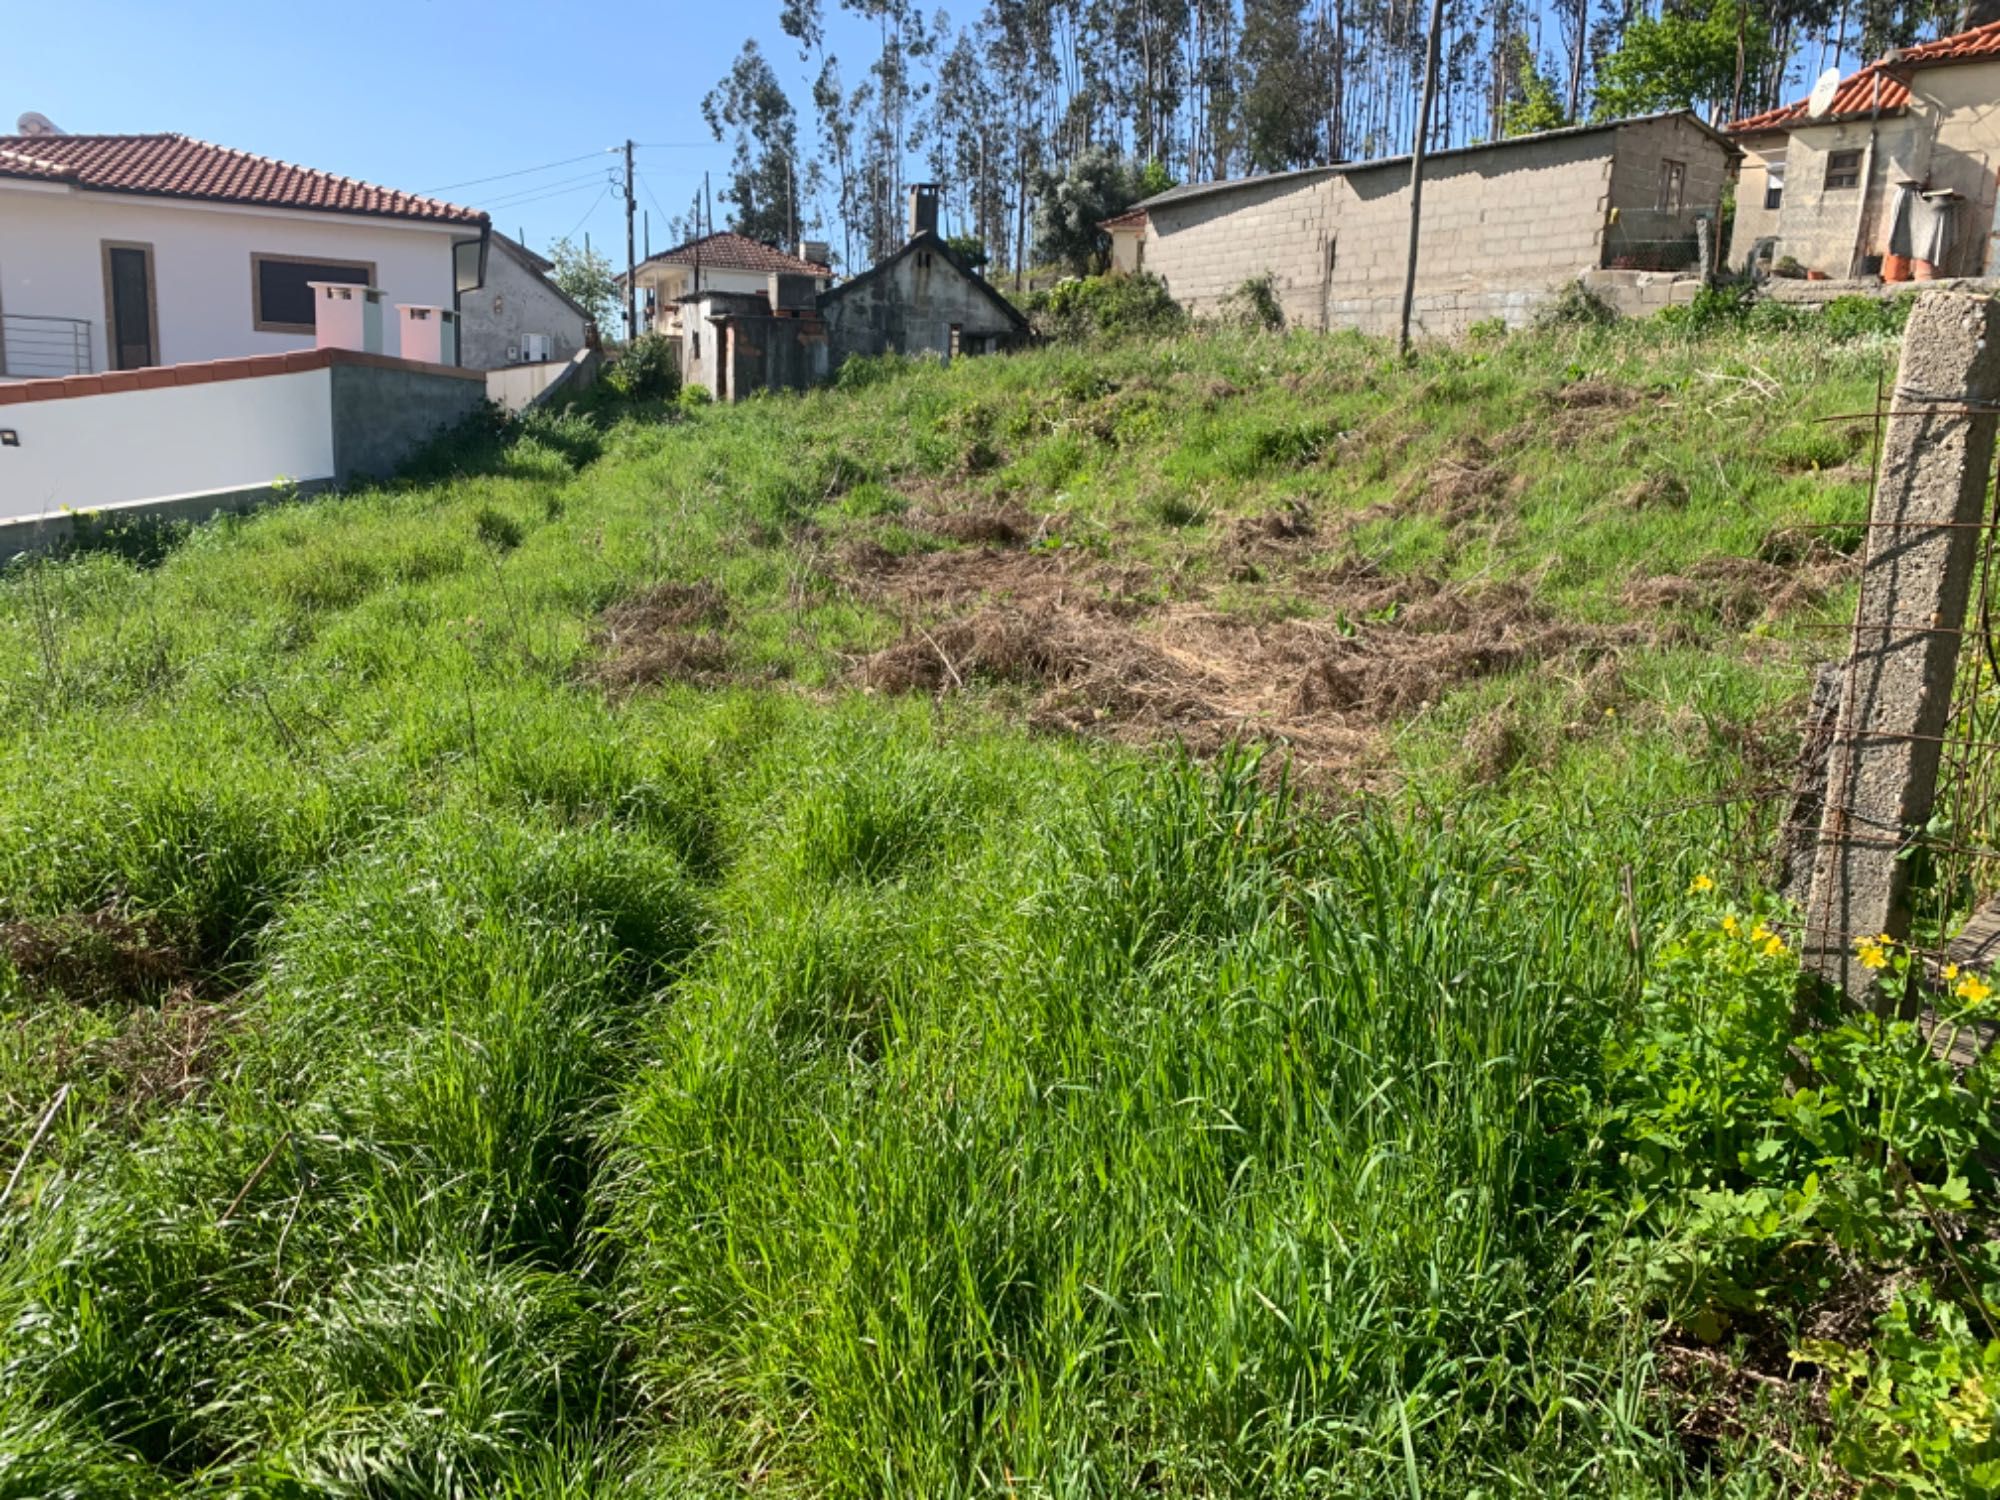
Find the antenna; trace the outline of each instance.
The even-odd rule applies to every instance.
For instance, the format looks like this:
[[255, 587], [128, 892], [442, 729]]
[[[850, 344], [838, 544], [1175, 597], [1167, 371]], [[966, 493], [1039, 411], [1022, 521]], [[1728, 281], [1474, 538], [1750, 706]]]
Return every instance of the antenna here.
[[17, 122], [17, 134], [24, 137], [39, 137], [59, 136], [66, 134], [44, 115], [35, 111], [27, 111], [20, 115]]
[[1816, 119], [1825, 117], [1831, 109], [1841, 81], [1840, 69], [1831, 66], [1821, 74], [1814, 86], [1807, 102], [1807, 112], [1810, 117]]

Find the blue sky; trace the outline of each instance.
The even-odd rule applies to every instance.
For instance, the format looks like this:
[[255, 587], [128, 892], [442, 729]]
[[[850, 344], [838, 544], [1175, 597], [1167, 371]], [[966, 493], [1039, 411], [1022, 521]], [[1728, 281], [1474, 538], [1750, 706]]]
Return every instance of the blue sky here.
[[[630, 137], [646, 145], [638, 152], [639, 206], [651, 212], [654, 248], [666, 243], [665, 217], [686, 212], [705, 167], [721, 182], [729, 148], [711, 139], [699, 115], [700, 94], [725, 72], [745, 37], [754, 34], [799, 100], [808, 69], [777, 25], [776, 0], [734, 4], [652, 4], [623, 15], [614, 7], [485, 0], [477, 4], [363, 0], [332, 8], [222, 0], [67, 0], [55, 5], [7, 4], [6, 41], [0, 48], [0, 134], [30, 108], [75, 133], [176, 131], [297, 163], [490, 209], [497, 227], [540, 248], [571, 231], [623, 261], [622, 196], [604, 189], [618, 159], [604, 151]], [[869, 53], [869, 33], [845, 28], [857, 63]], [[575, 158], [561, 166], [482, 183], [470, 181]]]

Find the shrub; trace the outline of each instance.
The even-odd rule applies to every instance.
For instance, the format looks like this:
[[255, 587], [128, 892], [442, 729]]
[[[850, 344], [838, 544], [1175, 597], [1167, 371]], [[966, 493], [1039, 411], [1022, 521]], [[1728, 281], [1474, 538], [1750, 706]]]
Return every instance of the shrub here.
[[1225, 323], [1247, 329], [1270, 332], [1282, 331], [1286, 322], [1284, 310], [1278, 294], [1274, 275], [1268, 271], [1258, 276], [1247, 278], [1221, 300], [1221, 316]]
[[1544, 306], [1536, 315], [1534, 326], [1539, 329], [1571, 327], [1603, 327], [1618, 322], [1619, 316], [1616, 309], [1580, 281], [1574, 281], [1565, 285], [1556, 300]]
[[519, 439], [535, 442], [562, 455], [573, 468], [581, 468], [601, 455], [604, 435], [589, 415], [577, 410], [558, 411], [548, 407], [535, 407], [523, 412], [514, 427]]
[[622, 395], [637, 398], [675, 399], [681, 384], [675, 341], [661, 335], [647, 334], [633, 340], [605, 377], [612, 389]]
[[684, 410], [693, 410], [713, 404], [713, 393], [704, 385], [688, 385], [682, 387], [677, 398], [677, 404]]
[[1185, 330], [1188, 317], [1158, 277], [1142, 273], [1124, 276], [1086, 277], [1066, 280], [1028, 299], [1027, 308], [1036, 330], [1048, 338], [1076, 342], [1169, 335]]
[[479, 540], [496, 551], [505, 552], [516, 548], [524, 541], [525, 531], [519, 521], [491, 505], [484, 505], [475, 515], [474, 528]]

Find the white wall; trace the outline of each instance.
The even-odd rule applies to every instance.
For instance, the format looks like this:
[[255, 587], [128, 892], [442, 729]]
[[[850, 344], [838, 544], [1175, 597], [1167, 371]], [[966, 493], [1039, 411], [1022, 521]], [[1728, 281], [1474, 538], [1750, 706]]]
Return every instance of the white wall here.
[[19, 446], [0, 446], [0, 520], [172, 495], [266, 485], [281, 476], [294, 480], [322, 479], [334, 474], [330, 371], [323, 369], [198, 384], [0, 405], [0, 428], [18, 433]]
[[386, 301], [453, 306], [452, 242], [478, 232], [467, 225], [428, 226], [409, 221], [248, 209], [9, 183], [0, 185], [0, 310], [9, 315], [79, 318], [91, 322], [94, 370], [110, 369], [101, 240], [152, 244], [161, 364], [169, 364], [283, 352], [313, 346], [313, 336], [254, 330], [252, 252], [372, 262]]

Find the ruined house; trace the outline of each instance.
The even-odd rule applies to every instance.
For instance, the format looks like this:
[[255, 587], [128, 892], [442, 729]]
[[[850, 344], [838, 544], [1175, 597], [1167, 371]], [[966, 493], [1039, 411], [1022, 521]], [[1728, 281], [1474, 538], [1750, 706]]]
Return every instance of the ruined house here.
[[[1693, 297], [1735, 153], [1728, 140], [1689, 111], [1566, 128], [1427, 154], [1413, 326], [1426, 333], [1452, 333], [1491, 317], [1518, 326], [1580, 276], [1624, 311], [1639, 312]], [[1248, 280], [1267, 276], [1291, 326], [1395, 332], [1409, 245], [1410, 158], [1397, 157], [1170, 188], [1101, 226], [1111, 236], [1113, 268], [1157, 274], [1177, 300], [1197, 315], [1218, 313], [1227, 297]]]
[[1878, 273], [1888, 280], [1994, 274], [1995, 162], [2000, 143], [2000, 21], [1889, 54], [1809, 99], [1735, 122], [1726, 129], [1744, 153], [1730, 253], [1731, 263], [1791, 258], [1804, 270], [1835, 280]]
[[909, 190], [910, 237], [900, 249], [858, 277], [823, 291], [816, 275], [771, 271], [762, 282], [687, 291], [672, 302], [671, 326], [679, 330], [683, 383], [706, 387], [716, 400], [731, 401], [762, 391], [799, 390], [829, 378], [846, 358], [893, 353], [951, 358], [996, 352], [1016, 346], [1028, 337], [1027, 319], [958, 256], [937, 231], [937, 189], [920, 183]]
[[937, 232], [937, 187], [913, 183], [908, 192], [909, 238], [899, 250], [866, 272], [823, 293], [818, 300], [819, 313], [826, 325], [833, 368], [850, 355], [931, 353], [943, 359], [1002, 351], [1027, 339], [1028, 321], [1010, 302], [964, 261]]

